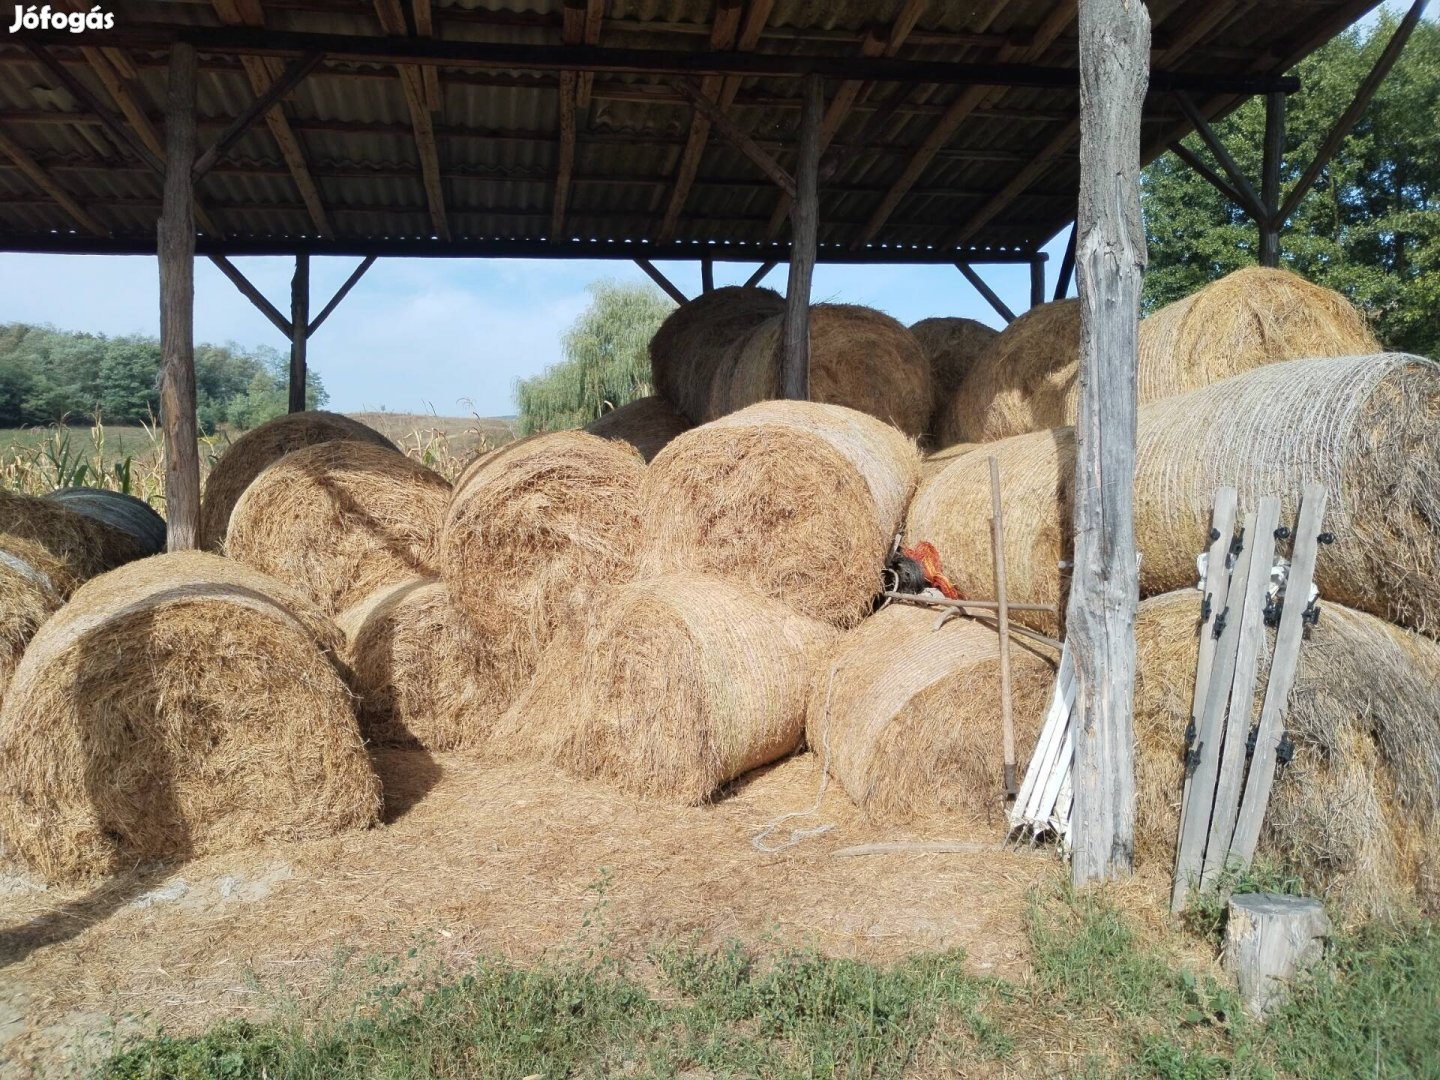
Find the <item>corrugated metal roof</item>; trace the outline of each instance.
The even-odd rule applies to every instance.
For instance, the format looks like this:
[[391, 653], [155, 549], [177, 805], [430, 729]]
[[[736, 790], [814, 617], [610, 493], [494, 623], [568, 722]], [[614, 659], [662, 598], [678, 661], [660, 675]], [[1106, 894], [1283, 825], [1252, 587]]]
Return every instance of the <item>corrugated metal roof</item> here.
[[[557, 73], [441, 68], [441, 106], [432, 116], [447, 226], [456, 245], [497, 238], [549, 240], [559, 167], [562, 76]], [[436, 231], [411, 112], [395, 65], [326, 61], [289, 94], [282, 108], [339, 243], [431, 235]], [[694, 119], [691, 107], [662, 76], [597, 74], [588, 106], [577, 110], [574, 165], [561, 233], [594, 251], [657, 242]], [[946, 259], [939, 238], [956, 233], [1072, 122], [1079, 104], [1075, 89], [997, 88], [959, 126], [879, 226], [868, 250], [884, 255], [918, 249]], [[0, 44], [0, 125], [59, 187], [84, 205], [118, 242], [153, 243], [162, 182], [19, 42]], [[1374, 0], [1150, 0], [1158, 66], [1171, 71], [1276, 74], [1374, 4]], [[838, 128], [825, 165], [821, 204], [821, 258], [855, 248], [885, 196], [963, 87], [883, 83], [863, 87]], [[925, 5], [897, 59], [981, 63], [1029, 61], [1050, 67], [1074, 67], [1074, 21], [1043, 48], [1030, 49], [1035, 32], [1057, 8], [1056, 0], [935, 0]], [[317, 234], [297, 177], [270, 127], [260, 121], [236, 142], [199, 190], [210, 217], [234, 244], [256, 239], [309, 243]], [[747, 157], [712, 132], [673, 238], [684, 244], [763, 245], [786, 234], [770, 225], [781, 196]], [[907, 0], [774, 0], [754, 48], [766, 54], [858, 57], [867, 33], [883, 39]], [[1034, 250], [1073, 217], [1079, 163], [1072, 145], [1059, 153], [969, 240], [977, 248]], [[559, 45], [565, 0], [432, 0], [434, 35], [445, 41]], [[708, 50], [715, 0], [588, 0], [602, 10], [601, 47]], [[794, 161], [800, 115], [798, 79], [744, 76], [736, 79], [732, 120], [788, 168]], [[47, 233], [70, 235], [76, 227], [57, 203], [14, 167], [0, 167], [0, 248], [33, 245]], [[375, 37], [382, 33], [372, 0], [259, 0], [266, 30]], [[203, 147], [256, 97], [251, 74], [237, 55], [202, 52], [197, 104]], [[216, 6], [197, 0], [125, 0], [122, 25], [222, 26]], [[122, 57], [136, 72], [123, 88], [159, 133], [166, 83], [166, 55], [139, 47]], [[109, 112], [123, 111], [93, 67], [96, 36], [49, 48], [96, 102]], [[1143, 139], [1157, 151], [1181, 122], [1174, 103], [1150, 96]]]

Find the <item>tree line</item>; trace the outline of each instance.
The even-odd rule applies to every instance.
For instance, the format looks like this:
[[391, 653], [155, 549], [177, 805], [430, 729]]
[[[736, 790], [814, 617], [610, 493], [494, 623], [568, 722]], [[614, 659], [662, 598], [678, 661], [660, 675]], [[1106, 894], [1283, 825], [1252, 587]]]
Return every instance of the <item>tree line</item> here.
[[[0, 427], [15, 427], [68, 421], [90, 421], [97, 415], [112, 425], [148, 423], [158, 414], [161, 353], [158, 338], [137, 334], [117, 336], [58, 330], [53, 327], [12, 323], [0, 325]], [[195, 349], [198, 421], [203, 431], [212, 432], [223, 424], [246, 430], [287, 411], [288, 359], [268, 345], [247, 349], [233, 343], [199, 345]], [[329, 398], [314, 370], [307, 376], [307, 406], [321, 407]]]

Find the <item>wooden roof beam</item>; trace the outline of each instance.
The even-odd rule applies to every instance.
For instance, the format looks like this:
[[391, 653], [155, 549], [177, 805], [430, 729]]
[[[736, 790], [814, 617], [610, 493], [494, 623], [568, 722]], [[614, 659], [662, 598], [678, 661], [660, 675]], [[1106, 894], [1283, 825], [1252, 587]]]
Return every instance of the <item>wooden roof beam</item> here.
[[682, 95], [690, 99], [697, 111], [705, 116], [713, 127], [728, 141], [754, 163], [787, 195], [793, 199], [796, 192], [796, 182], [793, 176], [779, 164], [777, 160], [757, 144], [727, 115], [719, 105], [711, 101], [696, 83], [680, 80], [674, 84]]
[[1037, 177], [1050, 167], [1059, 156], [1073, 145], [1079, 136], [1080, 120], [1076, 117], [1050, 139], [1032, 159], [993, 197], [977, 211], [959, 230], [944, 241], [947, 246], [965, 243], [1024, 192]]
[[[399, 62], [396, 66], [406, 104], [411, 116], [413, 134], [433, 230], [442, 240], [450, 240], [451, 234], [446, 213], [438, 151], [431, 108], [424, 77], [416, 65]], [[383, 32], [394, 38], [405, 37], [409, 32], [399, 0], [374, 0], [374, 8]]]
[[[589, 46], [599, 46], [607, 0], [587, 0], [583, 29], [583, 42]], [[591, 103], [594, 73], [587, 71], [580, 73], [576, 93], [576, 104], [579, 109], [587, 110]]]
[[92, 216], [51, 177], [22, 147], [0, 130], [0, 152], [7, 156], [24, 175], [38, 188], [57, 203], [82, 228], [97, 236], [108, 236], [110, 232]]
[[[313, 224], [322, 237], [333, 238], [334, 232], [316, 184], [310, 172], [305, 154], [282, 106], [270, 109], [265, 115], [267, 126], [285, 161], [294, 183]], [[264, 15], [259, 0], [211, 0], [217, 15], [226, 26], [264, 28]], [[280, 62], [270, 58], [246, 55], [241, 57], [241, 64], [252, 89], [257, 95], [262, 94], [280, 77], [282, 70]]]
[[259, 119], [273, 108], [323, 60], [323, 54], [315, 53], [292, 61], [264, 93], [259, 95], [217, 138], [213, 144], [196, 161], [192, 175], [196, 183], [209, 172], [232, 145], [249, 130]]
[[[422, 69], [426, 104], [431, 113], [441, 113], [443, 103], [439, 71], [437, 67], [427, 66]], [[422, 38], [432, 38], [434, 34], [431, 0], [410, 0], [416, 35]]]
[[[577, 102], [579, 94], [579, 74], [573, 71], [563, 71], [559, 74], [557, 105], [557, 159], [549, 236], [556, 243], [561, 239], [572, 186], [577, 135]], [[588, 0], [567, 0], [562, 10], [562, 40], [567, 46], [584, 44], [588, 11]]]

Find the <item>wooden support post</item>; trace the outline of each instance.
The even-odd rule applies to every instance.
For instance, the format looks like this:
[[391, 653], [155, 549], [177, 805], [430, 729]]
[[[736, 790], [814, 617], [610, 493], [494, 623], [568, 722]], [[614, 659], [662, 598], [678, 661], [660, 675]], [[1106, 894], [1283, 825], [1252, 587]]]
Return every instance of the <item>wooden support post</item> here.
[[1045, 264], [1048, 257], [1043, 253], [1037, 252], [1030, 260], [1030, 307], [1037, 307], [1045, 302]]
[[635, 258], [635, 263], [640, 268], [665, 292], [679, 304], [688, 303], [689, 298], [674, 285], [650, 260], [642, 258]]
[[1009, 647], [1009, 611], [1006, 581], [1002, 508], [998, 458], [992, 455], [989, 460], [992, 501], [992, 518], [991, 522], [994, 582], [996, 592], [1001, 688], [1001, 701], [1004, 777], [1004, 787], [1007, 798], [1017, 793]]
[[818, 174], [821, 127], [824, 109], [823, 80], [818, 75], [805, 77], [798, 155], [795, 177], [795, 203], [791, 210], [792, 242], [780, 362], [782, 398], [808, 401], [810, 390], [809, 365], [809, 306], [818, 235]]
[[1074, 275], [1078, 227], [1078, 223], [1072, 227], [1069, 239], [1060, 264], [1053, 300], [1058, 301], [1065, 299]]
[[976, 272], [968, 263], [956, 262], [957, 268], [966, 279], [1007, 323], [1013, 322], [1016, 317], [1014, 313]]
[[1078, 886], [1133, 870], [1135, 793], [1133, 711], [1135, 664], [1134, 624], [1139, 601], [1133, 511], [1136, 434], [1139, 305], [1146, 253], [1139, 201], [1141, 111], [1149, 79], [1150, 19], [1141, 0], [1079, 0], [1081, 179], [1078, 212], [1077, 270], [1082, 313], [1079, 412], [1076, 426], [1075, 555], [1067, 627], [1078, 678], [1075, 731], [1072, 879]]
[[292, 279], [291, 312], [291, 343], [288, 411], [292, 413], [304, 411], [306, 407], [306, 352], [309, 322], [309, 254], [299, 252], [295, 257], [295, 270]]
[[706, 257], [701, 259], [702, 292], [708, 294], [714, 290], [714, 258]]
[[1286, 96], [1281, 93], [1270, 93], [1266, 99], [1266, 124], [1264, 145], [1261, 199], [1266, 215], [1259, 223], [1260, 235], [1259, 261], [1261, 266], [1274, 268], [1280, 266], [1280, 232], [1283, 224], [1279, 217], [1281, 171], [1286, 135]]
[[198, 546], [200, 491], [193, 325], [194, 305], [195, 199], [191, 176], [197, 148], [195, 109], [197, 58], [193, 46], [177, 42], [170, 52], [165, 127], [165, 174], [162, 211], [157, 230], [157, 250], [160, 280], [160, 318], [162, 355], [160, 405], [166, 452], [165, 497], [169, 551], [193, 550]]

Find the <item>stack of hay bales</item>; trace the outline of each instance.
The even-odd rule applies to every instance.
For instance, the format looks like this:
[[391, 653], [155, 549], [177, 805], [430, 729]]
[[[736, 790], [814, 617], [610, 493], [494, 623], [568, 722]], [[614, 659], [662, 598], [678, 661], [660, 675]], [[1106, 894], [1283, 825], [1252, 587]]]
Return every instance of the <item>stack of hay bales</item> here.
[[367, 441], [341, 440], [314, 444], [286, 454], [264, 470], [243, 492], [230, 515], [226, 547], [229, 555], [309, 595], [327, 615], [335, 615], [384, 586], [437, 572], [440, 526], [451, 491], [445, 478], [406, 456]]
[[954, 317], [936, 317], [922, 320], [910, 326], [910, 331], [930, 360], [932, 393], [930, 434], [938, 437], [945, 410], [980, 356], [992, 345], [999, 332], [973, 319]]
[[0, 829], [8, 855], [45, 880], [70, 881], [112, 872], [143, 859], [201, 855], [278, 839], [312, 839], [377, 821], [381, 788], [366, 756], [337, 663], [338, 632], [303, 596], [232, 561], [201, 553], [181, 553], [140, 561], [90, 581], [38, 632], [14, 675], [0, 715]]
[[585, 431], [600, 437], [624, 442], [634, 447], [648, 464], [671, 440], [693, 427], [663, 396], [650, 395], [609, 411], [585, 427]]
[[346, 416], [322, 411], [308, 411], [284, 415], [261, 425], [244, 434], [219, 457], [206, 480], [201, 509], [200, 546], [208, 550], [219, 550], [224, 543], [232, 510], [244, 491], [270, 465], [292, 451], [330, 441], [349, 440], [364, 442], [398, 451], [382, 434]]
[[[1255, 267], [1239, 270], [1154, 313], [1140, 323], [1138, 399], [1142, 404], [1184, 394], [1264, 365], [1299, 358], [1370, 354], [1380, 350], [1359, 312], [1337, 293], [1312, 284], [1285, 270]], [[1078, 299], [1039, 306], [1014, 321], [973, 365], [972, 371], [946, 405], [937, 431], [941, 444], [988, 442], [1019, 434], [1073, 424], [1077, 417], [1080, 319]]]
[[717, 372], [730, 348], [761, 323], [783, 312], [784, 302], [779, 294], [767, 288], [726, 287], [713, 290], [682, 305], [669, 315], [653, 337], [649, 349], [654, 389], [691, 422], [702, 423], [709, 419], [709, 394]]
[[[1295, 748], [1293, 760], [1279, 771], [1262, 832], [1259, 852], [1301, 877], [1348, 918], [1395, 917], [1440, 906], [1440, 684], [1440, 644], [1336, 603], [1325, 603], [1321, 619], [1302, 646], [1286, 727]], [[1173, 866], [1184, 763], [1184, 736], [1193, 696], [1200, 618], [1200, 593], [1190, 589], [1143, 601], [1136, 626], [1137, 862], [1167, 868]], [[1262, 663], [1267, 664], [1274, 633], [1269, 635]]]
[[[810, 307], [810, 401], [847, 406], [884, 420], [911, 436], [920, 436], [929, 430], [932, 401], [930, 365], [927, 355], [912, 334], [896, 320], [874, 309], [854, 305], [821, 304]], [[781, 398], [780, 362], [784, 317], [781, 313], [760, 324], [735, 343], [714, 371], [706, 419], [715, 419], [755, 403]]]
[[167, 533], [165, 520], [145, 501], [124, 493], [103, 489], [79, 487], [57, 489], [45, 497], [98, 522], [127, 534], [134, 539], [142, 557], [161, 553], [166, 549]]

